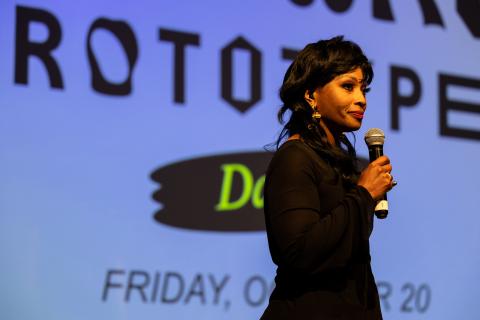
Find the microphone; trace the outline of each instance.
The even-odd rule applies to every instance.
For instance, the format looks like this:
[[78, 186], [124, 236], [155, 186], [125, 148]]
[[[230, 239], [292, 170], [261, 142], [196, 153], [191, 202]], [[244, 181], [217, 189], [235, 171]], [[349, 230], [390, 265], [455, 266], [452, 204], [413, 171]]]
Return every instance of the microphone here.
[[[367, 145], [368, 146], [370, 162], [372, 162], [378, 158], [383, 155], [383, 146], [385, 138], [384, 132], [378, 128], [370, 128], [366, 133], [364, 138]], [[377, 203], [375, 210], [375, 215], [380, 219], [385, 219], [388, 214], [388, 203], [386, 193]]]

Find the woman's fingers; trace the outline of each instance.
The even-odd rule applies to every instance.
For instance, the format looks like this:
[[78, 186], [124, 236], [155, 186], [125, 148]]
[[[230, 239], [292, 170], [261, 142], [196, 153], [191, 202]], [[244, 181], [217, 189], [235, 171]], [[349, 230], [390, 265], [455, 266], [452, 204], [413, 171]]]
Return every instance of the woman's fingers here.
[[378, 173], [380, 174], [386, 172], [386, 173], [390, 173], [392, 170], [392, 166], [388, 157], [385, 156], [381, 156], [370, 164], [372, 167], [376, 167]]
[[383, 172], [390, 173], [392, 170], [392, 166], [391, 164], [387, 164], [387, 165], [382, 166], [382, 169], [385, 171]]
[[370, 193], [374, 199], [377, 199], [390, 190], [391, 190], [396, 183], [391, 175], [392, 167], [390, 163], [390, 159], [386, 156], [382, 156], [375, 160], [371, 162], [367, 168], [363, 171], [359, 179], [358, 184], [366, 188]]
[[373, 164], [383, 166], [389, 164], [390, 164], [390, 160], [387, 156], [383, 155], [384, 156], [381, 156], [372, 162], [370, 163]]

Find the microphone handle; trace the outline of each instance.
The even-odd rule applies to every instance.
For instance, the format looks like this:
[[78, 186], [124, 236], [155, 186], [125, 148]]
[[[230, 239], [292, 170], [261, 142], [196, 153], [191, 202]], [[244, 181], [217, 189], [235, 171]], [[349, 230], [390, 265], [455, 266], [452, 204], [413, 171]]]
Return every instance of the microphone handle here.
[[[388, 215], [388, 203], [386, 193], [377, 203], [376, 207], [375, 208], [375, 214], [378, 219], [385, 219]], [[369, 155], [370, 161], [371, 162], [383, 155], [383, 145], [374, 145], [368, 147], [369, 151]]]

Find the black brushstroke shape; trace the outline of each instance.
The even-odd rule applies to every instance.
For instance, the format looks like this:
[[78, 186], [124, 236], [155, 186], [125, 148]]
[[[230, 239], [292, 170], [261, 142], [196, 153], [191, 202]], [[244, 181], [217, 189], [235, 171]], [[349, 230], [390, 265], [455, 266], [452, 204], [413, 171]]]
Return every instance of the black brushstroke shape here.
[[[153, 199], [161, 204], [162, 208], [155, 213], [154, 218], [157, 222], [171, 226], [187, 229], [217, 231], [260, 231], [265, 230], [263, 210], [254, 208], [250, 201], [239, 210], [219, 212], [215, 211], [215, 206], [219, 201], [223, 177], [222, 165], [232, 163], [239, 163], [248, 167], [252, 174], [255, 182], [264, 174], [273, 153], [263, 152], [251, 152], [249, 153], [238, 153], [205, 157], [177, 162], [155, 170], [151, 175], [152, 180], [161, 184], [161, 188], [152, 194]], [[235, 175], [231, 192], [233, 201], [239, 197], [243, 189], [242, 179]]]
[[[155, 201], [160, 203], [161, 207], [154, 215], [154, 219], [159, 223], [175, 227], [194, 230], [219, 231], [236, 232], [241, 231], [261, 231], [265, 229], [263, 210], [254, 208], [250, 201], [244, 206], [238, 210], [221, 212], [215, 211], [215, 206], [219, 201], [223, 178], [223, 172], [220, 167], [225, 164], [238, 163], [247, 166], [252, 174], [255, 182], [264, 174], [273, 154], [268, 152], [251, 152], [247, 153], [236, 153], [191, 159], [173, 163], [155, 170], [151, 175], [152, 180], [160, 184], [160, 188], [151, 195]], [[243, 189], [243, 180], [234, 175], [231, 200], [238, 199]], [[359, 168], [364, 169], [368, 164], [368, 159], [359, 158]]]

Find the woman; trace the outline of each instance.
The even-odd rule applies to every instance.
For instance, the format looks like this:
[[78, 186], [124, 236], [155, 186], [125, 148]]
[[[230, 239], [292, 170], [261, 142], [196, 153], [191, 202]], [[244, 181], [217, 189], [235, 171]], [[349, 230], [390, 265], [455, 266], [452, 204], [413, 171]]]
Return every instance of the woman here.
[[[262, 319], [382, 319], [378, 293], [370, 266], [369, 239], [373, 226], [373, 215], [376, 201], [392, 188], [391, 166], [388, 157], [380, 157], [359, 174], [356, 168], [355, 150], [343, 133], [360, 129], [366, 106], [366, 93], [373, 76], [371, 64], [357, 45], [340, 37], [331, 39], [309, 44], [301, 51], [286, 72], [280, 94], [283, 104], [279, 112], [280, 122], [288, 111], [290, 116], [277, 142], [277, 150], [268, 168], [264, 193], [266, 226], [270, 251], [273, 261], [277, 266], [276, 285]], [[287, 141], [279, 146], [288, 137]]]

